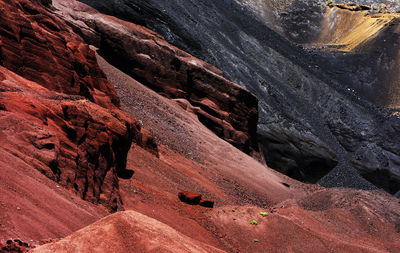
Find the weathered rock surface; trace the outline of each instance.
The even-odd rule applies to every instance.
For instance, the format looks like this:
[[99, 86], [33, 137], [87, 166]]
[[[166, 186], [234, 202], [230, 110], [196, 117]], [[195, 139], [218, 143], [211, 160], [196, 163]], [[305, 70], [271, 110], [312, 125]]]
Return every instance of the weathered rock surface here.
[[182, 202], [193, 205], [198, 205], [200, 202], [202, 198], [202, 194], [198, 193], [190, 192], [186, 191], [182, 191], [178, 193], [178, 197]]
[[110, 210], [123, 209], [118, 190], [118, 177], [130, 178], [134, 172], [125, 169], [127, 152], [130, 148], [133, 139], [140, 145], [147, 146], [151, 151], [156, 149], [149, 133], [140, 133], [141, 126], [118, 108], [119, 102], [114, 88], [106, 79], [104, 74], [97, 64], [95, 54], [67, 24], [52, 13], [39, 1], [2, 1], [0, 24], [0, 71], [1, 137], [0, 141], [3, 149], [28, 163], [32, 163], [36, 168], [50, 178], [80, 195], [83, 199], [96, 203], [101, 203]]
[[97, 66], [94, 52], [90, 50], [88, 45], [77, 35], [59, 18], [44, 8], [39, 0], [24, 0], [20, 1], [1, 1], [0, 38], [0, 64], [10, 70], [51, 90], [68, 94], [80, 95], [104, 107], [118, 106], [119, 102], [114, 89], [107, 81], [103, 73]]
[[214, 206], [214, 201], [206, 199], [202, 199], [199, 204], [199, 205], [204, 207], [213, 208]]
[[[357, 169], [362, 176], [379, 187], [384, 189], [393, 194], [399, 190], [399, 173], [398, 169], [399, 151], [399, 135], [395, 134], [400, 124], [396, 113], [398, 109], [400, 88], [398, 79], [399, 57], [399, 43], [398, 38], [399, 22], [400, 14], [392, 13], [385, 13], [374, 5], [368, 7], [355, 4], [340, 4], [327, 6], [313, 1], [296, 1], [283, 12], [280, 18], [283, 22], [284, 34], [292, 41], [302, 44], [309, 49], [316, 67], [313, 72], [322, 79], [341, 90], [348, 96], [346, 103], [340, 103], [342, 108], [333, 110], [328, 113], [323, 113], [325, 118], [332, 118], [328, 122], [328, 126], [346, 152], [349, 152], [348, 159], [353, 167]], [[379, 110], [368, 102], [387, 108], [389, 110]], [[373, 3], [373, 1], [358, 1], [358, 3]], [[332, 103], [329, 107], [334, 108], [338, 104]], [[366, 98], [369, 102], [362, 101]], [[296, 35], [297, 30], [301, 33]]]
[[[319, 182], [327, 186], [342, 186], [366, 189], [375, 188], [372, 184], [362, 178], [353, 164], [355, 152], [365, 145], [375, 147], [371, 152], [380, 157], [387, 151], [396, 156], [400, 156], [398, 135], [394, 134], [400, 122], [396, 117], [390, 117], [371, 103], [371, 95], [378, 90], [391, 90], [390, 87], [376, 87], [370, 82], [380, 79], [370, 73], [375, 73], [376, 62], [391, 62], [389, 55], [397, 55], [398, 50], [391, 46], [381, 54], [379, 50], [374, 50], [379, 57], [366, 57], [350, 56], [346, 53], [318, 53], [293, 44], [293, 38], [298, 37], [297, 43], [310, 42], [301, 40], [307, 34], [318, 35], [318, 30], [328, 8], [325, 3], [316, 4], [312, 1], [295, 0], [291, 1], [226, 0], [218, 1], [198, 1], [176, 0], [166, 2], [158, 0], [144, 1], [103, 1], [81, 0], [101, 11], [148, 27], [163, 35], [167, 41], [204, 60], [220, 68], [227, 78], [245, 87], [255, 94], [259, 100], [259, 113], [258, 132], [268, 166], [285, 171], [294, 171], [297, 178], [312, 182], [317, 180], [327, 172], [332, 171]], [[398, 190], [396, 184], [389, 187], [374, 181], [377, 186], [392, 192]], [[319, 178], [310, 178], [305, 175], [306, 170], [318, 171]], [[360, 160], [357, 167], [368, 168], [368, 162]], [[352, 91], [358, 85], [364, 92], [356, 94]], [[299, 31], [298, 35], [289, 37], [287, 32]], [[271, 10], [256, 11], [258, 7], [268, 8], [272, 6]], [[395, 29], [393, 29], [390, 37], [396, 40]], [[395, 62], [388, 69], [393, 71], [397, 66]], [[398, 177], [391, 171], [391, 178]], [[381, 167], [376, 172], [387, 170]], [[393, 42], [386, 45], [400, 45]], [[364, 63], [358, 66], [355, 62]], [[375, 62], [370, 64], [372, 58]], [[363, 4], [368, 2], [358, 1]], [[297, 27], [302, 29], [291, 29]]]
[[202, 199], [202, 194], [193, 192], [186, 191], [182, 191], [178, 193], [178, 196], [179, 200], [187, 204], [192, 205], [199, 205], [205, 207], [213, 208], [214, 206], [214, 201], [207, 199]]
[[[202, 123], [220, 137], [247, 153], [254, 153], [258, 151], [256, 131], [258, 116], [257, 106], [258, 102], [257, 98], [248, 91], [224, 78], [221, 71], [213, 66], [200, 60], [169, 44], [159, 35], [143, 27], [119, 20], [115, 18], [90, 11], [84, 5], [62, 1], [55, 1], [55, 6], [61, 9], [65, 15], [70, 15], [69, 19], [82, 34], [88, 42], [95, 42], [99, 49], [99, 53], [116, 66], [150, 88], [171, 99], [185, 99], [194, 107], [199, 108], [194, 112]], [[71, 12], [70, 8], [75, 8], [76, 12]], [[91, 29], [90, 33], [84, 32]]]
[[81, 97], [52, 92], [5, 69], [0, 67], [2, 75], [0, 79], [1, 95], [0, 101], [4, 109], [0, 111], [1, 123], [1, 137], [0, 141], [3, 149], [21, 158], [26, 162], [34, 164], [36, 168], [47, 176], [63, 186], [76, 192], [84, 199], [97, 203], [102, 203], [112, 210], [117, 210], [123, 207], [118, 192], [118, 181], [117, 176], [128, 177], [131, 173], [125, 169], [126, 155], [131, 146], [132, 138], [139, 133], [140, 126], [129, 117], [118, 109], [108, 110]]
[[21, 253], [26, 252], [29, 250], [30, 246], [29, 244], [18, 239], [10, 239], [4, 242], [0, 241], [0, 251], [3, 252], [8, 252]]

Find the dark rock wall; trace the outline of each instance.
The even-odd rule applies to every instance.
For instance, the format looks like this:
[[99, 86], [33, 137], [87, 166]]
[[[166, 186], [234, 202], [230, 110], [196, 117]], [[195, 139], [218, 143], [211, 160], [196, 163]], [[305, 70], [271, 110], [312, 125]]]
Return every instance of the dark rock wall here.
[[[200, 60], [168, 43], [159, 35], [141, 26], [119, 20], [115, 18], [91, 11], [91, 15], [81, 11], [87, 8], [83, 4], [56, 2], [55, 6], [62, 10], [64, 18], [70, 21], [77, 31], [81, 31], [85, 40], [95, 42], [99, 48], [98, 52], [110, 62], [148, 87], [169, 98], [188, 101], [194, 112], [202, 123], [220, 137], [245, 152], [259, 157], [257, 138], [258, 104], [257, 98], [244, 88], [225, 79], [220, 70], [209, 64]], [[69, 12], [70, 8], [75, 8], [75, 12]], [[84, 32], [89, 29], [93, 31], [89, 33]]]
[[[344, 186], [362, 188], [374, 188], [371, 184], [361, 178], [351, 162], [355, 154], [354, 148], [358, 149], [365, 145], [371, 145], [374, 156], [380, 156], [388, 151], [395, 157], [399, 157], [398, 146], [398, 135], [393, 135], [393, 130], [397, 128], [398, 120], [392, 117], [388, 117], [362, 97], [358, 97], [347, 89], [346, 84], [336, 79], [338, 74], [325, 67], [321, 67], [326, 61], [314, 52], [295, 45], [270, 28], [247, 7], [233, 0], [211, 1], [206, 0], [202, 1], [179, 0], [167, 1], [152, 0], [148, 1], [103, 1], [81, 0], [103, 12], [144, 25], [162, 34], [169, 42], [214, 65], [222, 70], [227, 78], [247, 88], [259, 97], [259, 117], [258, 130], [267, 162], [273, 168], [284, 171], [288, 169], [297, 168], [296, 175], [302, 175], [309, 167], [313, 171], [321, 171], [321, 175], [338, 165], [319, 182], [327, 186]], [[334, 55], [335, 63], [340, 64], [342, 57]], [[376, 171], [392, 169], [388, 166], [376, 168]], [[367, 168], [367, 162], [361, 159], [360, 165]], [[396, 177], [396, 173], [392, 170], [391, 177]], [[389, 164], [394, 159], [386, 157]], [[316, 180], [303, 176], [304, 180]], [[348, 149], [351, 144], [353, 149]]]

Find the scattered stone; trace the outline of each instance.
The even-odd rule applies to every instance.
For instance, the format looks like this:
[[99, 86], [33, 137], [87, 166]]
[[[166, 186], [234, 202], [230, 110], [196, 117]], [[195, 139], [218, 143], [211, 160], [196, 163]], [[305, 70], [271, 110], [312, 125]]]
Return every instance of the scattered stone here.
[[214, 206], [214, 201], [206, 199], [202, 199], [199, 204], [200, 204], [200, 206], [211, 208], [215, 207]]
[[193, 192], [186, 191], [182, 191], [178, 193], [178, 195], [179, 199], [183, 202], [192, 205], [198, 205], [209, 208], [213, 208], [214, 206], [214, 201], [207, 199], [202, 199], [202, 194]]
[[31, 247], [29, 244], [18, 239], [9, 239], [11, 240], [7, 240], [5, 243], [2, 241], [0, 241], [0, 251], [3, 252], [13, 252], [18, 253], [27, 252]]
[[179, 199], [183, 202], [192, 205], [197, 205], [200, 203], [202, 196], [200, 193], [197, 193], [185, 191], [182, 191], [178, 193], [178, 195]]

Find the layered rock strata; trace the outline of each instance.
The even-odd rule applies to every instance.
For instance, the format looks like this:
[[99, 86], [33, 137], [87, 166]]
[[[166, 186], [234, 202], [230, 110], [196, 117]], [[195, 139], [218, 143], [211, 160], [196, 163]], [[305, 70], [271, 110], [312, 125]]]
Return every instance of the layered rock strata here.
[[94, 43], [99, 49], [99, 53], [116, 66], [142, 83], [166, 97], [173, 99], [183, 99], [189, 102], [190, 106], [195, 108], [194, 112], [202, 123], [220, 137], [247, 153], [255, 153], [259, 150], [256, 138], [256, 131], [258, 116], [257, 106], [258, 102], [257, 98], [247, 90], [229, 81], [222, 76], [222, 71], [207, 63], [198, 59], [166, 42], [163, 37], [141, 26], [98, 13], [84, 5], [73, 1], [55, 1], [55, 6], [61, 10], [65, 19], [69, 20], [74, 27], [82, 33], [86, 41]]

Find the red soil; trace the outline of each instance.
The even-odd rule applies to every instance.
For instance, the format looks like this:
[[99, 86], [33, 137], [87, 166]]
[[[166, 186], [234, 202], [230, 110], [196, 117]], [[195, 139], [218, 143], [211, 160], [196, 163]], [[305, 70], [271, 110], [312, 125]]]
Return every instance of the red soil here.
[[[78, 74], [80, 68], [57, 69], [64, 73], [52, 72], [50, 63], [41, 58], [51, 54], [59, 61], [51, 46], [36, 59], [39, 64], [25, 68], [0, 58], [14, 72], [0, 66], [0, 239], [19, 238], [25, 241], [66, 237], [35, 249], [34, 252], [271, 252], [400, 252], [400, 207], [398, 200], [382, 192], [357, 191], [348, 189], [329, 189], [300, 183], [276, 172], [247, 155], [219, 137], [203, 124], [198, 110], [191, 99], [170, 99], [159, 95], [98, 57], [99, 65], [108, 77], [109, 83], [97, 64], [94, 55], [78, 36], [65, 34], [70, 30], [65, 23], [35, 1], [0, 2], [11, 14], [6, 15], [12, 25], [24, 20], [30, 39], [41, 45], [43, 35], [53, 38], [59, 36], [77, 42], [83, 50], [77, 56], [64, 46], [67, 61], [88, 60], [84, 65], [93, 70]], [[214, 209], [194, 205], [187, 205], [179, 200], [178, 193], [183, 190], [201, 193], [203, 198], [215, 201]], [[63, 82], [57, 82], [57, 76], [77, 71], [79, 88], [67, 89]], [[153, 33], [162, 47], [153, 46], [150, 51], [161, 55], [180, 52]], [[162, 61], [141, 70], [144, 78], [154, 74], [154, 66], [163, 67]], [[6, 34], [10, 29], [0, 29], [1, 40], [6, 42], [8, 49], [13, 47]], [[116, 107], [115, 93], [110, 83], [116, 87], [124, 113]], [[37, 7], [47, 18], [36, 22], [37, 14], [28, 12]], [[232, 85], [234, 90], [239, 89], [236, 85], [215, 76], [216, 84]], [[28, 42], [18, 44], [18, 50], [28, 51], [34, 47]], [[100, 219], [108, 214], [106, 208], [127, 210]], [[142, 34], [146, 29], [120, 22]], [[200, 71], [212, 72], [221, 75], [209, 65]], [[44, 79], [34, 79], [42, 74], [34, 72], [35, 67], [44, 73]], [[0, 15], [1, 27], [7, 27], [7, 22]], [[51, 20], [57, 24], [48, 26], [44, 20]], [[47, 29], [56, 28], [54, 37]], [[50, 45], [57, 45], [57, 41], [49, 40]], [[115, 18], [109, 18], [106, 22], [116, 22]], [[95, 205], [80, 198], [104, 205]], [[267, 216], [260, 215], [260, 211], [268, 212]], [[181, 61], [194, 59], [182, 57]], [[258, 225], [249, 224], [254, 219]], [[97, 12], [88, 10], [95, 16]], [[87, 88], [89, 93], [81, 92]], [[136, 122], [130, 116], [141, 121]]]
[[[398, 237], [399, 217], [400, 206], [397, 201], [384, 193], [358, 191], [347, 189], [324, 189], [296, 182], [267, 168], [217, 137], [201, 124], [192, 113], [181, 109], [172, 101], [159, 96], [109, 65], [100, 58], [99, 62], [111, 82], [117, 86], [123, 107], [136, 117], [141, 118], [144, 126], [154, 132], [157, 139], [161, 142], [159, 159], [138, 147], [132, 150], [128, 156], [128, 167], [136, 171], [132, 180], [121, 182], [122, 197], [126, 208], [135, 210], [154, 218], [195, 239], [228, 251], [253, 252], [285, 252], [370, 252], [380, 251], [395, 252], [399, 249]], [[216, 210], [180, 203], [176, 195], [181, 190], [188, 190], [202, 193], [203, 197], [215, 200]], [[261, 223], [256, 226], [250, 225], [249, 220], [257, 219]], [[258, 212], [268, 210], [270, 215], [263, 218]], [[175, 151], [167, 147], [181, 147]], [[262, 221], [268, 221], [272, 218], [273, 222], [267, 224]], [[174, 137], [186, 135], [186, 139]], [[287, 183], [290, 187], [284, 186], [281, 182]], [[166, 129], [161, 132], [156, 129]], [[246, 203], [251, 205], [243, 207]]]

